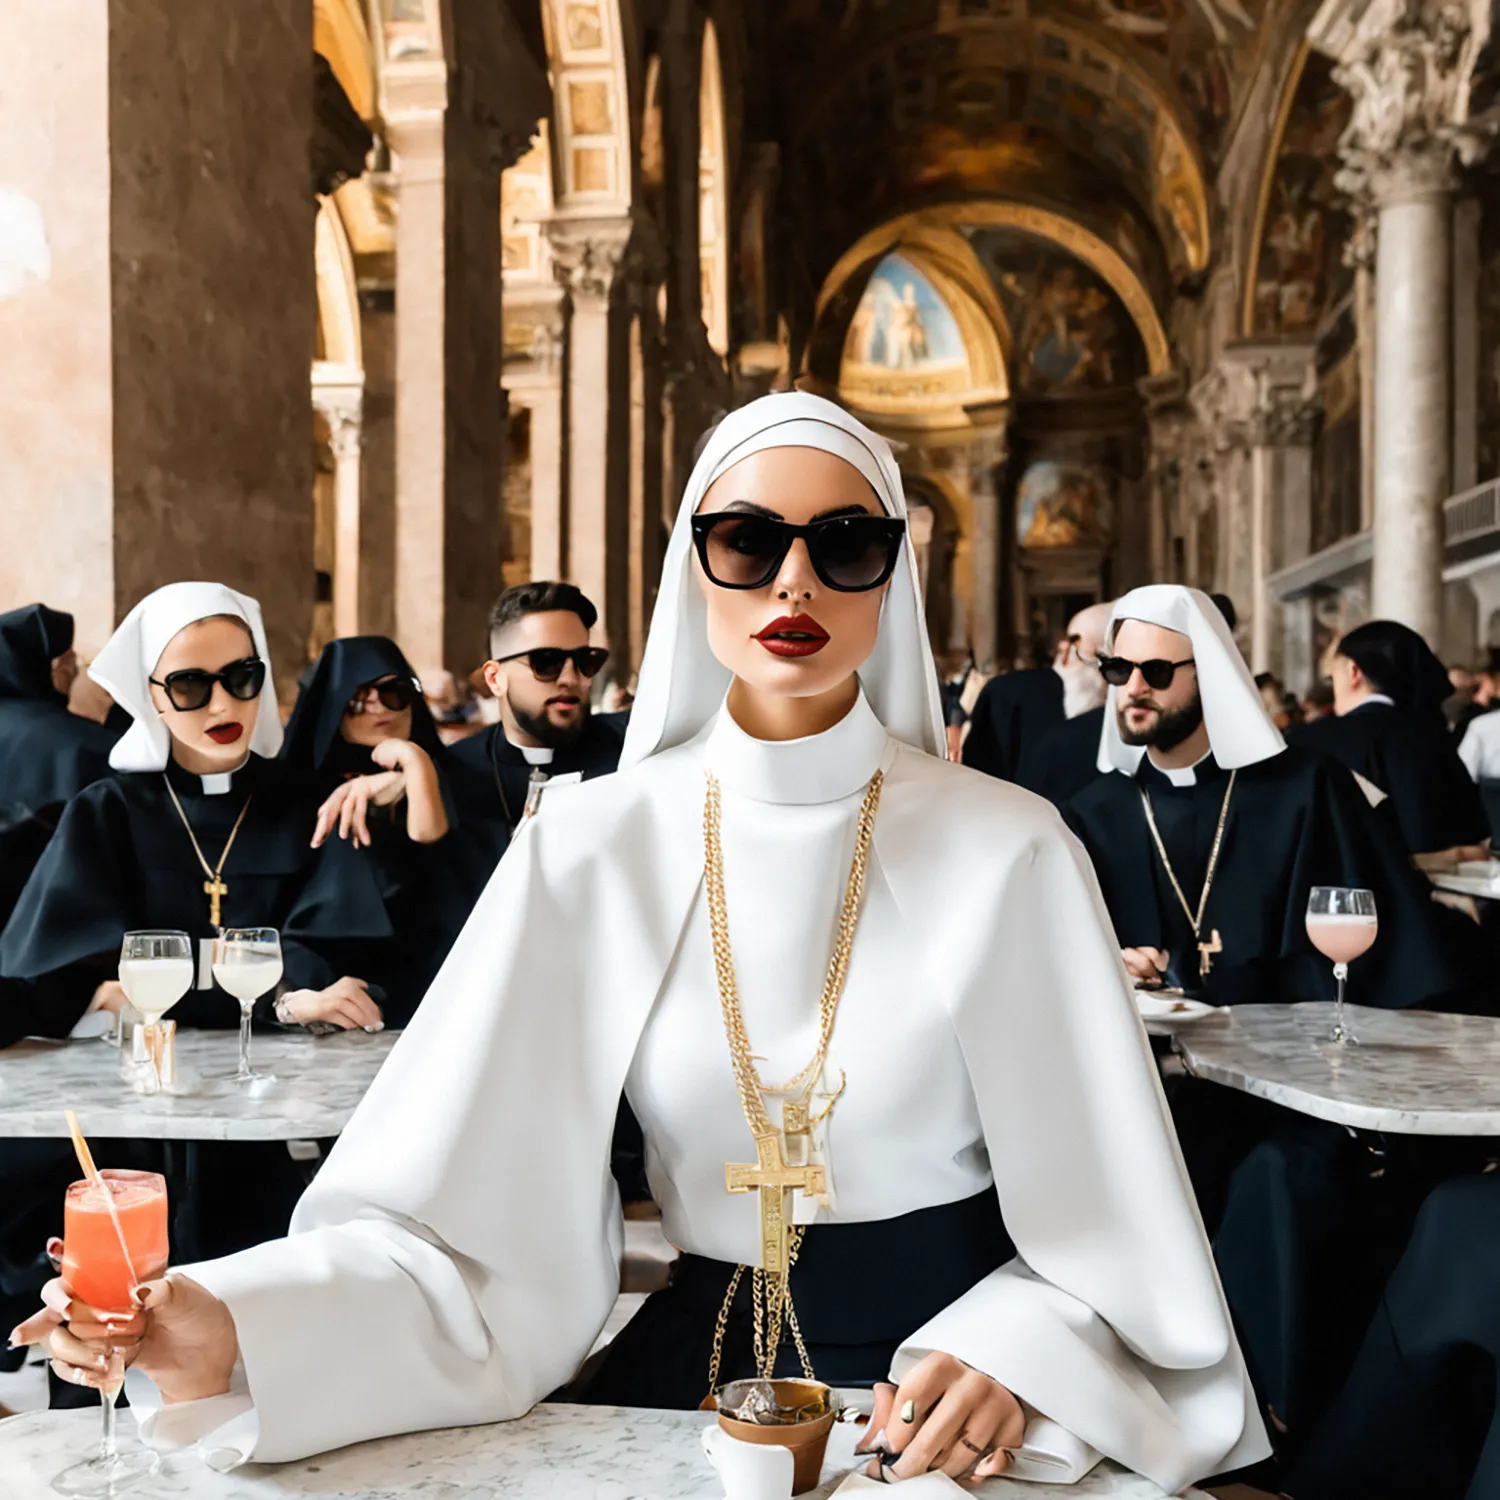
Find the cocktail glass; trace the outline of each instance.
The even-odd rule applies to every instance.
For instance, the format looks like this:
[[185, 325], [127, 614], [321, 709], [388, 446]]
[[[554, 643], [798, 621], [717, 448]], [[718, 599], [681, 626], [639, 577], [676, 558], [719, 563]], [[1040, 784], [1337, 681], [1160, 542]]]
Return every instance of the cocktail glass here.
[[256, 1072], [251, 1068], [250, 1053], [251, 1025], [255, 1001], [278, 986], [284, 971], [279, 932], [271, 928], [225, 929], [216, 941], [213, 962], [213, 974], [218, 985], [238, 1000], [241, 1015], [239, 1061], [233, 1082], [248, 1085], [274, 1083], [274, 1075]]
[[[62, 1277], [68, 1296], [97, 1310], [127, 1314], [134, 1311], [133, 1287], [163, 1276], [168, 1264], [168, 1202], [166, 1182], [160, 1174], [107, 1169], [99, 1174], [104, 1191], [88, 1180], [73, 1183], [66, 1191]], [[102, 1391], [102, 1430], [99, 1454], [58, 1474], [52, 1487], [64, 1496], [113, 1497], [158, 1471], [158, 1457], [146, 1448], [119, 1451], [116, 1429], [116, 1401], [125, 1376], [122, 1356], [112, 1354], [108, 1380]]]
[[170, 930], [140, 930], [124, 934], [118, 973], [120, 982], [131, 1004], [144, 1018], [150, 1039], [151, 1076], [155, 1085], [154, 1092], [159, 1092], [163, 1085], [160, 1068], [159, 1024], [162, 1018], [192, 987], [195, 975], [191, 940], [187, 932]]
[[1365, 888], [1313, 887], [1310, 894], [1306, 917], [1307, 934], [1314, 947], [1333, 962], [1337, 991], [1334, 1023], [1330, 1040], [1340, 1044], [1357, 1042], [1345, 1019], [1345, 991], [1349, 963], [1367, 951], [1377, 938], [1378, 921], [1374, 894]]

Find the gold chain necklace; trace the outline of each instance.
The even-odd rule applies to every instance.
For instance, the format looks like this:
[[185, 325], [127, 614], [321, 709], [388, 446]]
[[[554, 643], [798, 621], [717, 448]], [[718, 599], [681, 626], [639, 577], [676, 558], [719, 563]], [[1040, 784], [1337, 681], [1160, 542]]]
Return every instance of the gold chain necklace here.
[[[818, 1195], [826, 1189], [826, 1174], [821, 1164], [788, 1165], [783, 1156], [783, 1133], [769, 1120], [764, 1101], [765, 1093], [809, 1092], [822, 1072], [846, 978], [861, 908], [874, 824], [883, 785], [883, 772], [875, 771], [858, 815], [855, 846], [835, 942], [822, 991], [818, 1042], [813, 1058], [785, 1085], [770, 1088], [760, 1081], [740, 1005], [728, 929], [721, 837], [721, 802], [717, 779], [708, 775], [704, 815], [705, 883], [715, 967], [727, 1040], [741, 1105], [758, 1150], [755, 1164], [726, 1164], [726, 1188], [732, 1193], [758, 1191], [761, 1227], [761, 1266], [752, 1269], [752, 1305], [754, 1316], [756, 1365], [763, 1379], [771, 1379], [784, 1320], [790, 1325], [806, 1376], [814, 1378], [790, 1298], [789, 1275], [801, 1245], [802, 1231], [788, 1226], [788, 1202], [794, 1189]], [[744, 1267], [736, 1269], [717, 1319], [709, 1377], [709, 1399], [717, 1386], [724, 1328]], [[799, 1121], [806, 1121], [805, 1102], [800, 1108]]]
[[1200, 977], [1206, 977], [1211, 969], [1213, 955], [1224, 950], [1218, 929], [1214, 929], [1208, 942], [1201, 940], [1202, 924], [1220, 853], [1238, 769], [1231, 771], [1221, 808], [1196, 914], [1189, 905], [1169, 858], [1155, 818], [1151, 800], [1144, 786], [1138, 786], [1143, 803], [1146, 819], [1159, 856], [1178, 900], [1189, 921], [1200, 956]]
[[163, 776], [170, 798], [186, 830], [203, 871], [208, 878], [203, 887], [204, 892], [210, 897], [210, 922], [216, 929], [221, 927], [221, 899], [228, 894], [229, 886], [220, 878], [235, 840], [248, 812], [253, 796], [253, 792], [247, 796], [229, 836], [216, 867], [210, 868], [191, 824], [169, 779]]

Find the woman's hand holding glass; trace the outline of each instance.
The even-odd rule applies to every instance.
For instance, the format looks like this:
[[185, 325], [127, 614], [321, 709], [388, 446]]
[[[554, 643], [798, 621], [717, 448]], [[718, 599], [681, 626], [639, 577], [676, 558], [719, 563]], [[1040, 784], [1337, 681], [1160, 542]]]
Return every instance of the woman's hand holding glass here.
[[[858, 1452], [877, 1452], [876, 1440], [883, 1431], [882, 1450], [901, 1455], [888, 1472], [894, 1479], [905, 1479], [936, 1469], [957, 1480], [978, 1480], [1003, 1473], [1011, 1461], [1008, 1450], [1019, 1448], [1024, 1438], [1027, 1415], [1019, 1400], [1000, 1383], [947, 1354], [934, 1351], [916, 1364], [898, 1388], [886, 1383], [876, 1385], [874, 1410]], [[871, 1477], [878, 1477], [879, 1459], [871, 1467]]]
[[153, 1379], [168, 1404], [227, 1393], [239, 1351], [236, 1328], [226, 1305], [188, 1277], [175, 1275], [145, 1284], [136, 1292], [137, 1309], [127, 1316], [94, 1308], [69, 1297], [61, 1277], [48, 1282], [43, 1289], [44, 1310], [13, 1330], [11, 1343], [39, 1345], [46, 1350], [59, 1379], [97, 1389], [120, 1379], [121, 1367], [137, 1367]]

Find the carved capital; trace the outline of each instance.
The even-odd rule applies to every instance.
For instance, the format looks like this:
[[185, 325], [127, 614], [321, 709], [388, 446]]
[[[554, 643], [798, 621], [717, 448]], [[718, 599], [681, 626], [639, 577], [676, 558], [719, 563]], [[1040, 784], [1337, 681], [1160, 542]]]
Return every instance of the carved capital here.
[[551, 250], [554, 276], [576, 301], [607, 301], [619, 275], [630, 241], [632, 226], [630, 219], [552, 220], [544, 224]]
[[1474, 164], [1488, 148], [1498, 123], [1489, 115], [1472, 117], [1470, 103], [1476, 63], [1490, 36], [1488, 0], [1375, 0], [1346, 35], [1332, 77], [1354, 98], [1351, 119], [1338, 145], [1343, 164], [1335, 183], [1358, 203], [1380, 205], [1449, 194], [1455, 191], [1457, 167]]
[[1249, 447], [1253, 439], [1252, 422], [1256, 408], [1255, 375], [1247, 366], [1225, 361], [1194, 385], [1189, 393], [1189, 400], [1211, 448], [1219, 453]]
[[335, 458], [340, 461], [358, 457], [362, 448], [362, 392], [357, 386], [343, 385], [320, 386], [315, 383], [312, 390], [312, 402], [315, 409], [326, 421], [329, 433], [329, 444]]
[[1272, 388], [1266, 392], [1253, 422], [1253, 439], [1257, 446], [1278, 448], [1311, 447], [1322, 415], [1322, 405], [1316, 398], [1303, 395], [1302, 391], [1283, 388]]

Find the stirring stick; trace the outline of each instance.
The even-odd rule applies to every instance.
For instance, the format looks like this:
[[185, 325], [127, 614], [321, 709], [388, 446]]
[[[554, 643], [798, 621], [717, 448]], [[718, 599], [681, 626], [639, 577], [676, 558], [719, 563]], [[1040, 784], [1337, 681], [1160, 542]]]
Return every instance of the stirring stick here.
[[130, 1278], [132, 1288], [139, 1282], [120, 1218], [109, 1187], [96, 1166], [82, 1132], [75, 1112], [70, 1109], [65, 1112], [74, 1148], [80, 1165], [87, 1179], [102, 1195], [119, 1243]]

